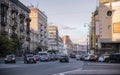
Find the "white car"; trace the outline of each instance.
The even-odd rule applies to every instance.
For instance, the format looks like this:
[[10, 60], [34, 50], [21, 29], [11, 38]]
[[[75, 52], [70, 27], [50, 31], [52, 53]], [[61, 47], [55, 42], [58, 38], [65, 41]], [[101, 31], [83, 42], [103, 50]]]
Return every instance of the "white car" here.
[[76, 54], [76, 60], [80, 60], [81, 59], [81, 55], [80, 54]]
[[104, 62], [107, 57], [108, 59], [109, 55], [110, 54], [104, 54], [102, 55], [98, 58], [99, 63], [100, 62]]
[[84, 58], [85, 62], [86, 61], [90, 60], [90, 55], [86, 55]]
[[84, 58], [85, 61], [95, 61], [96, 60], [94, 55], [86, 55]]
[[104, 60], [104, 56], [100, 56], [98, 59], [99, 62], [103, 62]]

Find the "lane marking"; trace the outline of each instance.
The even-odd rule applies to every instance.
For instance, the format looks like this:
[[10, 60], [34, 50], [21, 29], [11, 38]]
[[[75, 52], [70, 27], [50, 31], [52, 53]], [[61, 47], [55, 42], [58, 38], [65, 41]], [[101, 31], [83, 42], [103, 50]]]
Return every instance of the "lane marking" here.
[[66, 75], [68, 73], [78, 72], [78, 71], [82, 70], [82, 68], [78, 68], [80, 69], [77, 69], [69, 71], [59, 73], [53, 74], [51, 75]]

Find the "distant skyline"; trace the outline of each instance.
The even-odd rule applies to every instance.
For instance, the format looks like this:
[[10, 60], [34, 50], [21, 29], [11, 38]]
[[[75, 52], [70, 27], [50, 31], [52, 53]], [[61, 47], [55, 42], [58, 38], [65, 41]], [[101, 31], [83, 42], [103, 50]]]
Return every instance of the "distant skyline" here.
[[34, 7], [36, 7], [40, 9], [41, 11], [45, 12], [45, 13], [48, 18], [48, 23], [52, 23], [53, 25], [57, 26], [59, 30], [59, 34], [61, 37], [65, 35], [69, 35], [71, 40], [72, 40], [73, 43], [84, 44], [86, 44], [87, 36], [89, 27], [87, 26], [85, 27], [84, 25], [90, 25], [91, 20], [92, 12], [94, 12], [94, 11], [98, 5], [98, 1], [100, 0], [20, 0], [21, 2], [27, 6], [30, 5], [34, 5]]

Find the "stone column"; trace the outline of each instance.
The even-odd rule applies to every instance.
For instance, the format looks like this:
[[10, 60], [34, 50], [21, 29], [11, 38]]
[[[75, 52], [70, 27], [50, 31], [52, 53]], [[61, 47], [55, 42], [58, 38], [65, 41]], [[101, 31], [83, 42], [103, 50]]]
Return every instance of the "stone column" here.
[[26, 33], [27, 35], [26, 40], [28, 43], [27, 48], [27, 52], [30, 52], [30, 25], [31, 19], [30, 18], [26, 18]]

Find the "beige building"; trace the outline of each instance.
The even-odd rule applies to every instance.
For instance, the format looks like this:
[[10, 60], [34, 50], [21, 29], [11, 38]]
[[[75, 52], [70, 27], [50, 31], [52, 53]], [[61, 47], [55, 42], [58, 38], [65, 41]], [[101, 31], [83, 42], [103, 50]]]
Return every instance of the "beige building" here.
[[101, 49], [99, 53], [109, 53], [120, 52], [120, 18], [119, 20], [120, 14], [120, 1], [118, 1], [114, 0], [116, 1], [111, 2], [113, 1], [102, 3], [99, 4], [99, 8], [98, 11], [99, 11], [98, 15], [99, 19], [100, 35], [100, 42], [98, 42], [102, 45], [101, 46], [100, 45]]
[[92, 19], [90, 29], [90, 49], [93, 49], [95, 54], [112, 53], [120, 52], [120, 18], [119, 20], [120, 14], [120, 1], [116, 0], [99, 0], [99, 5], [93, 13], [92, 15]]
[[[37, 8], [33, 7], [35, 6], [31, 6], [29, 7], [31, 11], [30, 16], [31, 19], [30, 28], [34, 30], [36, 34], [36, 31], [38, 35], [35, 34], [36, 37], [37, 35], [38, 40], [36, 41], [40, 44], [34, 44], [38, 46], [34, 46], [34, 47], [38, 47], [39, 46], [42, 50], [46, 50], [47, 46], [48, 37], [47, 39], [48, 35], [47, 37], [47, 16], [41, 11]], [[35, 49], [37, 48], [33, 48]], [[35, 42], [34, 41], [34, 43], [35, 43]]]

